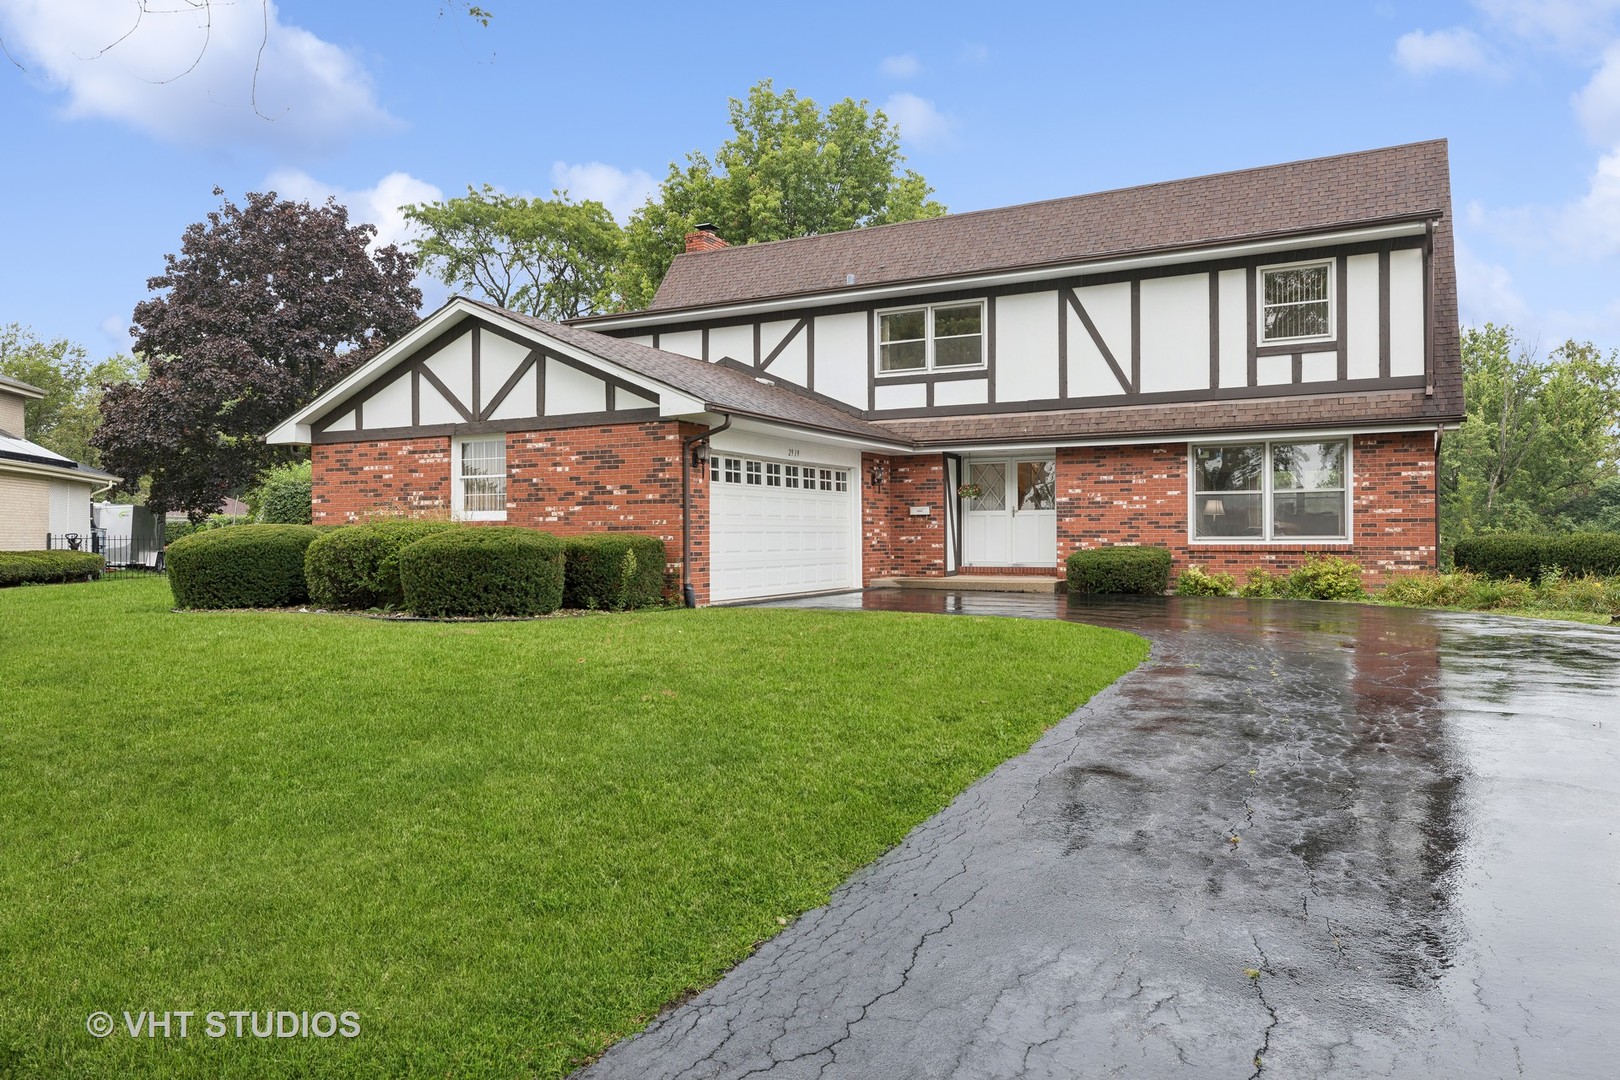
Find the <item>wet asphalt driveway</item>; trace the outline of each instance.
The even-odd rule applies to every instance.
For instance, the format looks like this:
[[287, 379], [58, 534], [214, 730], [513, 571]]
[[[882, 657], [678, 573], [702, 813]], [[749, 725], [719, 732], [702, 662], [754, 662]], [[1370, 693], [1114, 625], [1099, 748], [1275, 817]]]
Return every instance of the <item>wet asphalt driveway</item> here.
[[1132, 629], [1153, 639], [1151, 659], [973, 788], [708, 990], [611, 1051], [587, 1077], [1252, 1077], [1593, 1078], [1620, 1075], [1620, 631], [1510, 619], [1329, 604], [1181, 599], [1070, 603], [1063, 598], [881, 591], [801, 604], [1066, 618]]

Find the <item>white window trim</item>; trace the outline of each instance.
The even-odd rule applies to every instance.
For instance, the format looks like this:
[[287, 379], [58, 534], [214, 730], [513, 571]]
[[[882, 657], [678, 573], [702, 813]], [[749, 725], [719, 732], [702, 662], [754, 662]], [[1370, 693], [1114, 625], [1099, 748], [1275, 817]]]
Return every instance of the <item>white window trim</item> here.
[[[1203, 547], [1237, 547], [1260, 546], [1298, 547], [1349, 547], [1355, 544], [1354, 500], [1355, 484], [1354, 461], [1354, 438], [1350, 436], [1323, 435], [1319, 437], [1309, 435], [1289, 438], [1262, 437], [1189, 443], [1186, 458], [1187, 474], [1187, 534], [1189, 545]], [[1341, 537], [1275, 537], [1271, 455], [1271, 445], [1278, 443], [1313, 442], [1343, 442], [1346, 448], [1345, 471], [1345, 535]], [[1263, 443], [1262, 485], [1258, 492], [1261, 497], [1263, 522], [1262, 535], [1257, 537], [1201, 537], [1197, 535], [1197, 485], [1196, 454], [1199, 449], [1250, 445]]]
[[[983, 371], [988, 369], [988, 328], [986, 322], [986, 301], [979, 299], [923, 304], [902, 305], [879, 309], [874, 312], [875, 324], [873, 328], [875, 354], [873, 360], [876, 377], [880, 379], [928, 374], [938, 372]], [[972, 365], [951, 365], [935, 367], [935, 352], [934, 311], [939, 308], [954, 308], [977, 306], [980, 312], [980, 334], [981, 346], [979, 363]], [[885, 315], [917, 311], [925, 312], [925, 363], [923, 367], [885, 371], [882, 367], [882, 319]]]
[[[503, 448], [503, 463], [507, 455], [505, 435], [488, 436], [474, 435], [451, 435], [452, 519], [459, 521], [507, 521], [507, 512], [505, 508], [497, 511], [470, 511], [463, 509], [465, 500], [464, 479], [462, 465], [462, 444], [466, 441], [501, 441]], [[505, 473], [507, 494], [510, 494], [510, 469], [508, 465]]]
[[[1257, 346], [1264, 347], [1302, 343], [1327, 342], [1337, 341], [1338, 335], [1338, 315], [1336, 300], [1336, 259], [1316, 260], [1260, 266], [1256, 268], [1257, 322]], [[1327, 272], [1326, 295], [1328, 332], [1316, 335], [1270, 338], [1265, 337], [1265, 274], [1272, 272], [1325, 266]]]

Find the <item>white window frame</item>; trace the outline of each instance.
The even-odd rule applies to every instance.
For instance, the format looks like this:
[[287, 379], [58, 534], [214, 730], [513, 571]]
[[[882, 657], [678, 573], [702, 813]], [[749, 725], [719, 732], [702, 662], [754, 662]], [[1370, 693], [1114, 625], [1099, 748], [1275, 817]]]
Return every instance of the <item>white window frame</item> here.
[[[1349, 435], [1324, 434], [1320, 436], [1303, 434], [1292, 437], [1258, 437], [1189, 443], [1186, 458], [1187, 474], [1187, 534], [1189, 544], [1197, 546], [1252, 546], [1256, 545], [1298, 547], [1338, 546], [1349, 547], [1355, 543], [1354, 500], [1355, 478], [1353, 457], [1355, 440]], [[1345, 445], [1344, 537], [1275, 536], [1272, 445], [1303, 442], [1339, 442]], [[1262, 508], [1262, 532], [1260, 536], [1201, 537], [1197, 532], [1197, 511], [1198, 495], [1196, 454], [1198, 450], [1234, 446], [1247, 446], [1263, 444], [1262, 485], [1254, 492], [1232, 492], [1228, 494], [1259, 494]]]
[[[876, 353], [873, 359], [876, 378], [888, 378], [922, 375], [937, 372], [982, 371], [988, 368], [988, 329], [986, 321], [986, 302], [982, 299], [921, 304], [900, 305], [876, 310], [874, 314], [873, 340]], [[978, 364], [935, 366], [935, 309], [978, 306], [980, 317], [980, 359]], [[925, 312], [925, 363], [923, 367], [885, 371], [882, 367], [882, 318], [887, 315], [919, 311]]]
[[[1338, 334], [1338, 312], [1336, 306], [1336, 259], [1319, 259], [1306, 261], [1260, 266], [1256, 268], [1257, 326], [1258, 339], [1256, 344], [1261, 347], [1299, 343], [1336, 341]], [[1265, 280], [1267, 273], [1320, 267], [1326, 269], [1326, 295], [1328, 331], [1322, 334], [1290, 337], [1265, 337], [1266, 323]], [[1302, 301], [1301, 303], [1317, 303], [1321, 301]]]
[[[506, 503], [510, 492], [510, 472], [507, 462], [506, 436], [503, 432], [490, 435], [453, 435], [451, 439], [452, 517], [460, 521], [507, 521]], [[495, 511], [474, 511], [465, 509], [465, 477], [463, 471], [463, 445], [468, 442], [498, 442], [501, 447], [503, 469], [502, 509]]]

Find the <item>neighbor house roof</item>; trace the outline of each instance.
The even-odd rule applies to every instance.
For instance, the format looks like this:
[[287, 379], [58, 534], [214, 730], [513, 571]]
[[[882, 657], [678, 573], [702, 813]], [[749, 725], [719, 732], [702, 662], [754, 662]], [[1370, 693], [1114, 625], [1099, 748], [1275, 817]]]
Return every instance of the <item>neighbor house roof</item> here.
[[1092, 260], [1449, 214], [1449, 183], [1446, 141], [1437, 140], [917, 221], [677, 255], [648, 311], [687, 309], [888, 284], [1056, 266]]
[[801, 389], [781, 386], [764, 375], [725, 364], [712, 363], [587, 330], [543, 320], [480, 301], [458, 298], [469, 304], [525, 326], [688, 395], [721, 412], [731, 412], [890, 443], [907, 443], [876, 423], [862, 419], [850, 407], [813, 397]]
[[82, 464], [31, 441], [0, 430], [0, 465], [17, 464], [28, 466], [42, 466], [51, 470], [58, 470], [65, 474], [69, 473], [89, 481], [118, 481], [120, 477]]
[[45, 397], [45, 392], [39, 388], [16, 379], [0, 374], [0, 388], [26, 397], [41, 398]]

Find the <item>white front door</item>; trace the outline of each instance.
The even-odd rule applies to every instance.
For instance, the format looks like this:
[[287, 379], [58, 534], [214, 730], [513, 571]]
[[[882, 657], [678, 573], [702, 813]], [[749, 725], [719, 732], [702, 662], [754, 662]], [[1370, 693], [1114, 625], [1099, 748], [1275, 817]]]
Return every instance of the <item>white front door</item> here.
[[964, 500], [963, 524], [964, 564], [972, 566], [1055, 566], [1056, 558], [1055, 462], [1051, 459], [1008, 458], [1004, 459], [970, 459], [966, 464], [967, 483], [980, 489], [978, 495]]

